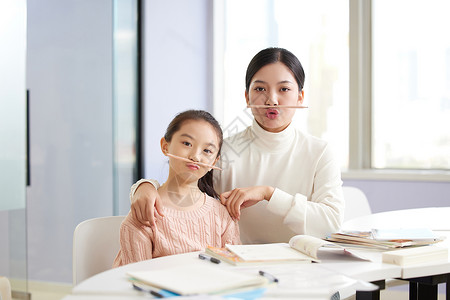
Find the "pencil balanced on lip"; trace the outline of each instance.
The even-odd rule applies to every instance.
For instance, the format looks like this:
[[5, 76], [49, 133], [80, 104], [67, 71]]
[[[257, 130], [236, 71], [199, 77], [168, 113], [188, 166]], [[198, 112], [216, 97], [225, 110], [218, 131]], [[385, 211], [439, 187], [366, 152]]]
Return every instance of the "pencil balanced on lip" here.
[[213, 165], [211, 165], [199, 162], [195, 162], [189, 159], [182, 157], [178, 156], [168, 153], [166, 153], [166, 155], [173, 158], [182, 160], [188, 162], [205, 167], [214, 169], [219, 170], [221, 171], [222, 169]]
[[304, 106], [290, 105], [276, 105], [272, 106], [266, 105], [247, 105], [247, 108], [270, 108], [274, 109], [279, 108], [298, 108], [296, 109], [308, 108], [308, 106]]

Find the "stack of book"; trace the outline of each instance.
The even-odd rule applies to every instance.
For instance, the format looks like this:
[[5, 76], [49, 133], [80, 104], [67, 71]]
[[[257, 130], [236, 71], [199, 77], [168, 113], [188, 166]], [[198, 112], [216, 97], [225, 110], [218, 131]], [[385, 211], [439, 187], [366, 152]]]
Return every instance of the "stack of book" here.
[[412, 246], [423, 246], [437, 243], [443, 240], [443, 238], [436, 235], [432, 230], [425, 228], [399, 228], [395, 229], [373, 229], [370, 231], [345, 231], [333, 233], [326, 238], [327, 241], [337, 243], [343, 246], [352, 247], [358, 247], [380, 249], [387, 249], [400, 248]]

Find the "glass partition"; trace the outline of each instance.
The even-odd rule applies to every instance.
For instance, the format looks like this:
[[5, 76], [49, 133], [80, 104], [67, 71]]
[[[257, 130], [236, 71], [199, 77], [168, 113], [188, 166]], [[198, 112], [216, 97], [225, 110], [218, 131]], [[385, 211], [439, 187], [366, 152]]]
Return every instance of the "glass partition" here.
[[0, 4], [0, 51], [0, 145], [0, 204], [0, 276], [7, 276], [11, 282], [14, 297], [24, 298], [21, 294], [27, 295], [27, 262], [26, 239], [26, 180], [27, 176], [26, 167], [26, 152], [27, 130], [25, 66], [26, 62], [26, 0], [2, 0]]

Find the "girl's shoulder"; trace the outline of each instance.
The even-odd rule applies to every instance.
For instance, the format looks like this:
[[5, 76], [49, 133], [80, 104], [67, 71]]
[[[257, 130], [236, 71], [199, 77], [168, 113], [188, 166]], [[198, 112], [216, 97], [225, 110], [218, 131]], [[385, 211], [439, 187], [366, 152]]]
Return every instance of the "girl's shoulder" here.
[[210, 208], [212, 210], [221, 214], [222, 215], [228, 215], [229, 217], [229, 214], [225, 206], [221, 204], [220, 200], [214, 198], [208, 195], [206, 195], [206, 202]]

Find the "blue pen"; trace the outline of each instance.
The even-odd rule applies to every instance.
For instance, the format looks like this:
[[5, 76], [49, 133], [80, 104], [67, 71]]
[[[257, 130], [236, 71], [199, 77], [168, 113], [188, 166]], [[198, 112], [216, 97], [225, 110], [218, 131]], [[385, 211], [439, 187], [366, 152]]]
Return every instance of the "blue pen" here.
[[260, 275], [265, 277], [274, 282], [278, 283], [279, 281], [276, 277], [271, 274], [267, 273], [268, 272], [262, 271], [260, 269], [259, 273]]
[[154, 296], [158, 298], [164, 298], [164, 296], [160, 293], [150, 289], [146, 289], [139, 286], [134, 283], [133, 282], [133, 287], [137, 290], [143, 292], [147, 292]]

